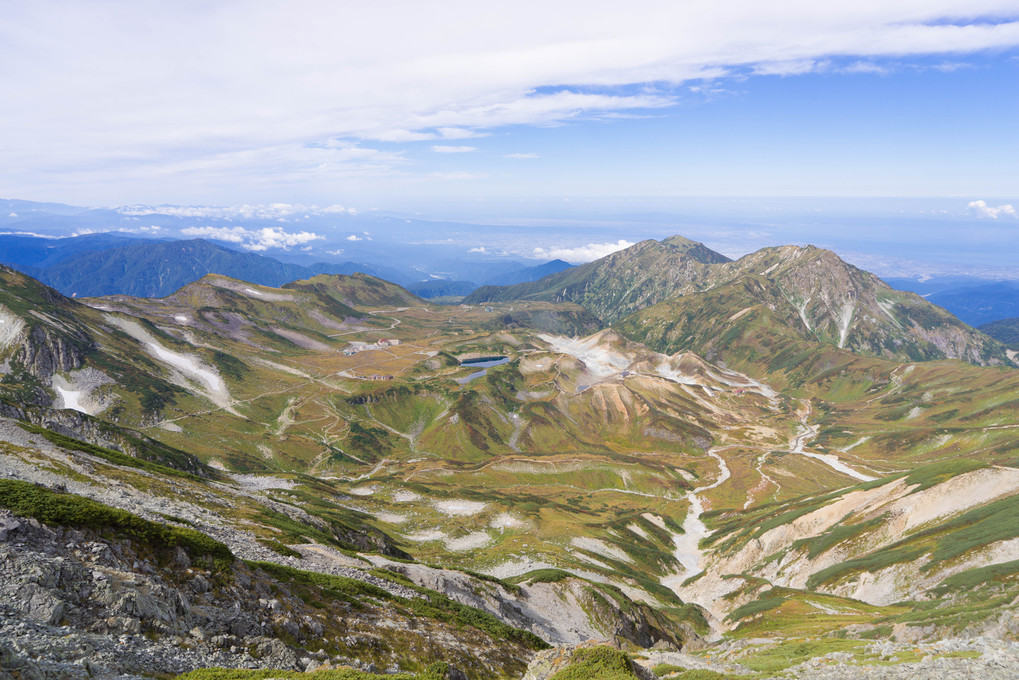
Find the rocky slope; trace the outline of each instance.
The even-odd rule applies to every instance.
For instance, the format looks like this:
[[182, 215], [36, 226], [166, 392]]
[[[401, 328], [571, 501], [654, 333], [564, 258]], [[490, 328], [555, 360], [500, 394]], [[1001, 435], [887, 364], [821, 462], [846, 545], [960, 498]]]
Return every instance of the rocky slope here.
[[744, 343], [748, 336], [765, 335], [771, 342], [780, 338], [832, 346], [867, 355], [914, 361], [955, 358], [979, 365], [1012, 364], [1003, 346], [914, 294], [892, 289], [875, 276], [844, 262], [832, 252], [812, 247], [787, 246], [766, 248], [733, 262], [701, 245], [676, 236], [659, 242], [645, 241], [591, 263], [525, 285], [480, 288], [465, 299], [465, 304], [532, 299], [575, 302], [632, 338], [666, 353], [688, 348], [704, 355], [723, 351], [730, 342]]
[[918, 361], [953, 358], [979, 365], [1013, 365], [1003, 346], [916, 295], [892, 289], [875, 276], [847, 264], [832, 252], [812, 247], [767, 248], [730, 263], [716, 265], [670, 299], [637, 312], [617, 323], [619, 332], [665, 352], [688, 348], [707, 356], [722, 356], [736, 346], [748, 358], [752, 350], [762, 357], [774, 357], [777, 351], [792, 354], [807, 347], [804, 343], [827, 345], [861, 354], [905, 361]]

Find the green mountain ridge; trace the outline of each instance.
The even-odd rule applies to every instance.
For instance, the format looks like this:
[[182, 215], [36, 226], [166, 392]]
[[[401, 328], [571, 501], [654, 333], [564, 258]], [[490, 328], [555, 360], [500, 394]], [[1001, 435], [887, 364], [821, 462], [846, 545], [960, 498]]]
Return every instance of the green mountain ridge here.
[[536, 281], [505, 287], [484, 286], [463, 299], [463, 304], [481, 304], [494, 301], [536, 300], [577, 303], [604, 321], [610, 323], [630, 313], [669, 298], [677, 291], [703, 275], [707, 265], [726, 262], [727, 258], [699, 244], [680, 237], [674, 237], [661, 241], [647, 240], [598, 260], [550, 275]]
[[[736, 261], [701, 262], [691, 241], [649, 242], [543, 280], [558, 279], [583, 304], [526, 298], [462, 306], [436, 306], [391, 283], [364, 274], [317, 276], [275, 288], [210, 274], [164, 298], [113, 296], [73, 300], [11, 269], [0, 271], [0, 479], [32, 481], [70, 498], [88, 497], [111, 508], [87, 513], [188, 545], [219, 544], [248, 562], [230, 577], [264, 584], [250, 599], [279, 653], [267, 654], [268, 640], [182, 617], [180, 626], [103, 607], [88, 621], [108, 637], [133, 633], [141, 644], [196, 644], [230, 634], [219, 660], [232, 665], [299, 669], [303, 656], [417, 671], [433, 660], [459, 664], [471, 678], [517, 677], [537, 646], [613, 641], [646, 655], [703, 649], [766, 677], [834, 650], [870, 665], [869, 640], [904, 651], [918, 639], [980, 636], [1008, 640], [1019, 600], [1017, 400], [1019, 377], [1001, 346], [916, 296], [895, 291], [822, 249], [788, 246], [765, 249]], [[0, 542], [18, 561], [15, 619], [60, 603], [73, 629], [85, 625], [76, 583], [29, 587], [37, 554]], [[160, 598], [174, 598], [134, 561], [172, 581], [158, 555], [132, 555], [120, 568]], [[235, 598], [244, 586], [217, 579], [210, 564], [190, 592]], [[64, 558], [89, 573], [110, 568], [78, 554], [73, 533]], [[633, 308], [607, 328], [593, 311], [612, 304]], [[119, 515], [128, 512], [165, 530]]]

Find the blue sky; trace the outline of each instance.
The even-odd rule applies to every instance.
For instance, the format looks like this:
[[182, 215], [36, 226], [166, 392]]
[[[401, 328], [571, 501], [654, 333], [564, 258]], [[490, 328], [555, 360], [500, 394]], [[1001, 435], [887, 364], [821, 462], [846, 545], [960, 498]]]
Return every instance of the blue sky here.
[[[1015, 224], [1019, 193], [1019, 19], [1018, 0], [859, 0], [849, 4], [796, 0], [707, 0], [630, 3], [585, 1], [491, 3], [459, 2], [189, 1], [19, 0], [6, 3], [0, 30], [0, 197], [91, 205], [165, 204], [230, 206], [284, 203], [405, 212], [449, 220], [479, 215], [489, 222], [584, 220], [633, 208], [647, 224], [655, 210], [671, 211], [673, 223], [711, 213], [712, 219], [740, 218], [736, 197], [803, 197], [803, 212], [851, 208], [830, 197], [912, 198], [888, 209], [935, 217], [934, 209], [949, 211], [963, 224]], [[694, 203], [668, 203], [679, 198], [714, 201], [699, 211]], [[788, 216], [798, 204], [788, 200], [781, 209]], [[757, 213], [755, 224], [768, 224], [767, 213]]]

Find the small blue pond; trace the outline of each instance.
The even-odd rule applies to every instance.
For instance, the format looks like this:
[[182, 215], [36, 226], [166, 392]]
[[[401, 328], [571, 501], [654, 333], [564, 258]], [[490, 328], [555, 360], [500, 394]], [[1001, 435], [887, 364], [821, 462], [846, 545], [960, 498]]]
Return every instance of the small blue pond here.
[[461, 362], [462, 366], [483, 369], [474, 372], [465, 377], [456, 380], [459, 384], [464, 385], [475, 379], [486, 375], [488, 368], [504, 364], [510, 361], [509, 357], [501, 356], [497, 357], [484, 357], [476, 359], [469, 359]]

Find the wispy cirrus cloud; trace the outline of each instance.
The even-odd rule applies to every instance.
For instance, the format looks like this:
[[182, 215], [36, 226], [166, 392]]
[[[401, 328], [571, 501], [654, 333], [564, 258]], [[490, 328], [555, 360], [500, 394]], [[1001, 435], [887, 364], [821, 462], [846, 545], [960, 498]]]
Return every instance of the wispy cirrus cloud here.
[[468, 153], [477, 151], [477, 148], [473, 146], [467, 146], [463, 145], [459, 146], [449, 145], [434, 145], [430, 147], [432, 152], [448, 154], [463, 153]]

